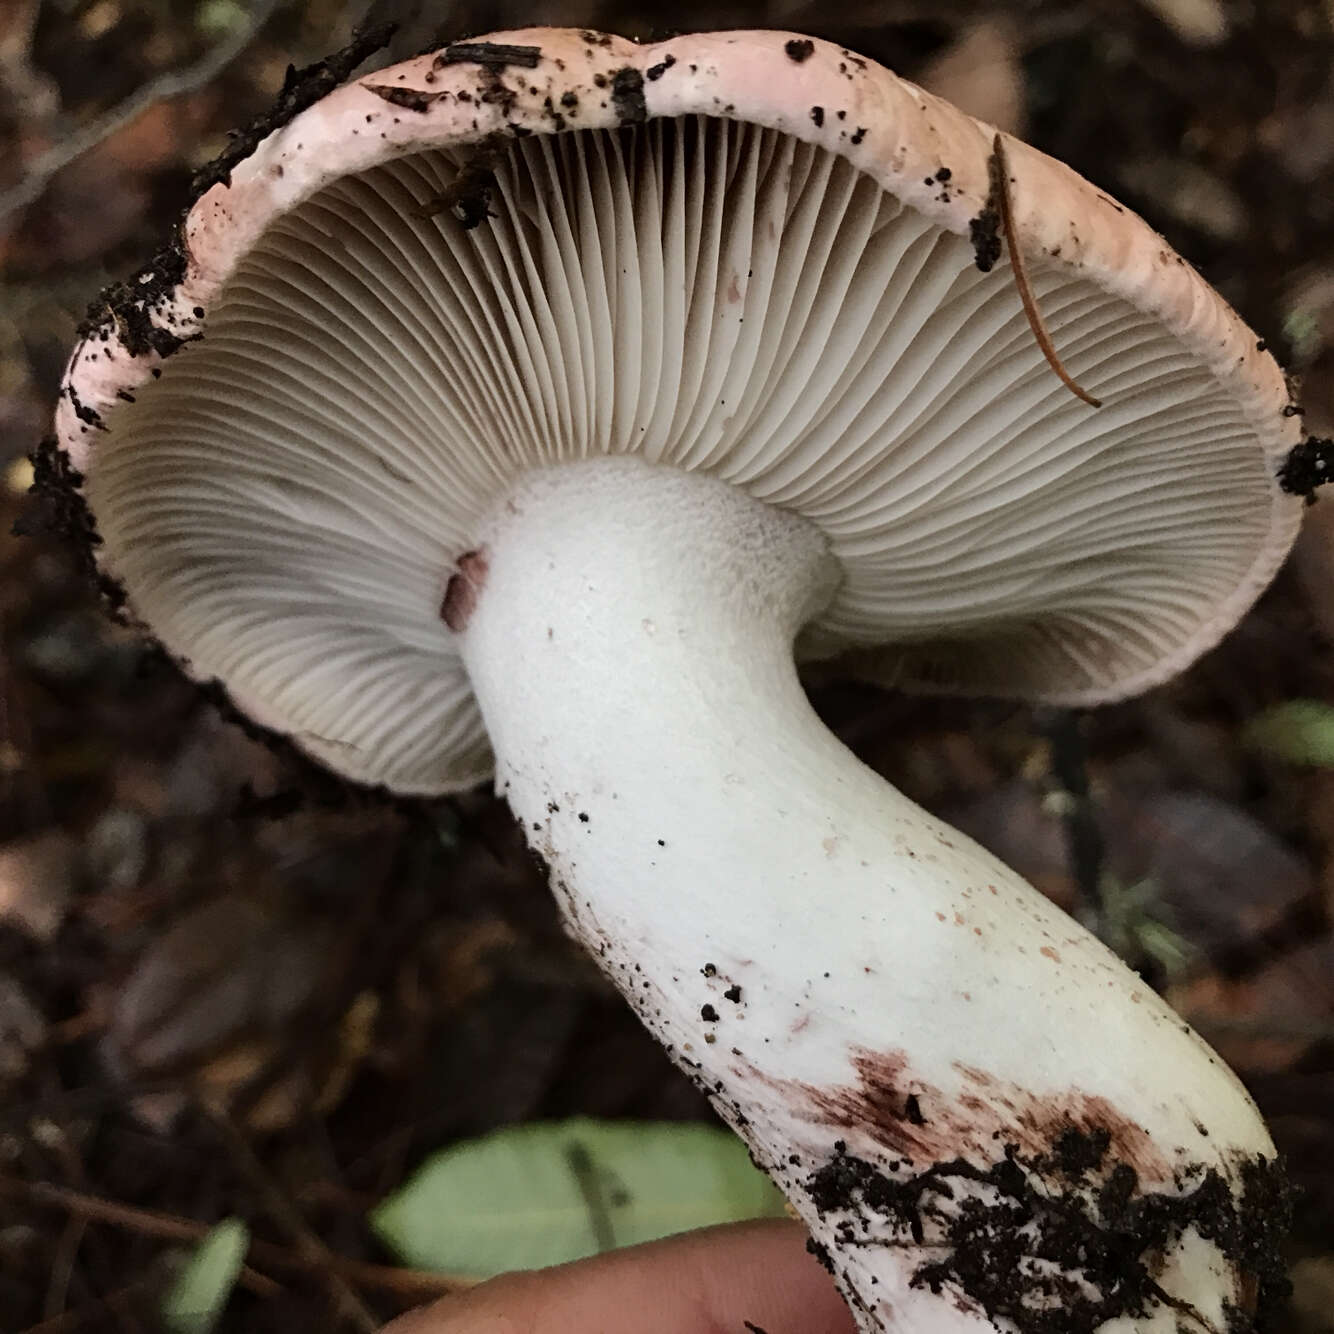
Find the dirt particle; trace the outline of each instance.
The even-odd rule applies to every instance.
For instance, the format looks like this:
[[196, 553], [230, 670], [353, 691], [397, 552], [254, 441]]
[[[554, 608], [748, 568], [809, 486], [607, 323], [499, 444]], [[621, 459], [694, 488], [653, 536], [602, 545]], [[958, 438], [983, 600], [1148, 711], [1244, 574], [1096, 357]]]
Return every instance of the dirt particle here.
[[102, 541], [82, 491], [83, 475], [71, 465], [69, 457], [53, 435], [42, 440], [28, 456], [33, 468], [33, 478], [28, 505], [13, 529], [16, 536], [50, 534], [68, 543], [75, 555], [78, 566], [98, 592], [113, 616], [119, 616], [126, 600], [123, 587], [100, 572], [94, 554]]
[[1275, 1233], [1256, 1216], [1283, 1222], [1290, 1208], [1277, 1166], [1261, 1157], [1241, 1165], [1241, 1199], [1216, 1169], [1200, 1172], [1183, 1192], [1145, 1193], [1133, 1168], [1109, 1159], [1110, 1136], [1071, 1128], [1058, 1136], [1050, 1153], [1029, 1156], [1008, 1143], [987, 1166], [965, 1157], [944, 1160], [905, 1177], [900, 1161], [881, 1168], [840, 1148], [805, 1183], [813, 1203], [824, 1214], [845, 1215], [838, 1226], [851, 1240], [875, 1226], [879, 1236], [924, 1245], [931, 1258], [912, 1275], [912, 1286], [953, 1295], [1018, 1334], [1089, 1334], [1118, 1317], [1142, 1318], [1171, 1300], [1156, 1281], [1161, 1258], [1191, 1228], [1213, 1241], [1242, 1276], [1244, 1313], [1227, 1325], [1232, 1332], [1270, 1330], [1285, 1293]]
[[1334, 474], [1334, 439], [1310, 436], [1288, 452], [1278, 470], [1278, 481], [1282, 489], [1290, 494], [1301, 496], [1312, 502], [1317, 488], [1328, 483]]
[[1000, 221], [998, 209], [989, 201], [982, 211], [969, 222], [970, 241], [973, 247], [976, 267], [984, 273], [989, 272], [1001, 256], [1001, 242], [999, 234]]
[[1004, 166], [997, 151], [988, 159], [989, 191], [983, 210], [969, 222], [970, 241], [973, 247], [976, 267], [984, 273], [989, 272], [999, 260], [1002, 252], [1000, 202], [1005, 183], [1003, 177]]
[[829, 1274], [835, 1275], [834, 1265], [827, 1247], [813, 1238], [808, 1238], [806, 1244], [806, 1250]]
[[638, 70], [627, 66], [615, 72], [611, 79], [612, 101], [621, 124], [636, 124], [646, 122], [648, 116], [643, 87], [645, 78]]
[[69, 401], [76, 418], [86, 425], [91, 426], [100, 431], [107, 429], [99, 412], [91, 406], [82, 402], [72, 383], [68, 383], [61, 392]]
[[112, 283], [90, 304], [78, 331], [85, 340], [100, 339], [105, 342], [110, 323], [126, 351], [136, 357], [153, 353], [162, 358], [170, 357], [186, 343], [199, 338], [200, 334], [183, 335], [156, 322], [153, 317], [169, 308], [178, 286], [185, 276], [187, 263], [178, 228], [176, 238], [153, 257], [149, 264], [129, 280]]

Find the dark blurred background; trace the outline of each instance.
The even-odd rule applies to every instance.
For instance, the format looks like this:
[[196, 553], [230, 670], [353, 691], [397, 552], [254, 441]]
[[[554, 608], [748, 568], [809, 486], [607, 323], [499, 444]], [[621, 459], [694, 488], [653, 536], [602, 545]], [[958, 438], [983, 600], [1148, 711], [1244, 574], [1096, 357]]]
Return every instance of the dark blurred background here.
[[[33, 528], [25, 454], [45, 431], [75, 324], [98, 289], [148, 255], [188, 198], [190, 175], [273, 96], [285, 72], [343, 44], [363, 19], [401, 22], [387, 59], [468, 34], [539, 21], [597, 26], [645, 40], [694, 27], [773, 26], [835, 38], [1038, 144], [1141, 212], [1230, 299], [1300, 379], [1311, 430], [1334, 431], [1334, 32], [1332, 0], [875, 0], [686, 3], [367, 0], [1, 0], [0, 5], [0, 682], [0, 1329], [148, 1331], [169, 1260], [211, 1221], [238, 1214], [271, 1249], [242, 1287], [224, 1328], [367, 1330], [431, 1290], [388, 1272], [363, 1218], [433, 1148], [511, 1121], [581, 1112], [618, 1117], [703, 1118], [710, 1114], [558, 928], [550, 900], [503, 808], [487, 793], [399, 810], [320, 783], [224, 721], [198, 692], [102, 614], [68, 551], [45, 537], [9, 538], [11, 524]], [[1260, 1101], [1301, 1188], [1292, 1253], [1298, 1334], [1334, 1330], [1334, 772], [1283, 758], [1256, 721], [1292, 699], [1334, 703], [1334, 502], [1314, 506], [1294, 559], [1239, 631], [1183, 679], [1141, 700], [1086, 716], [902, 698], [859, 687], [820, 688], [816, 705], [855, 750], [918, 801], [966, 829], [1110, 938], [1228, 1056]]]

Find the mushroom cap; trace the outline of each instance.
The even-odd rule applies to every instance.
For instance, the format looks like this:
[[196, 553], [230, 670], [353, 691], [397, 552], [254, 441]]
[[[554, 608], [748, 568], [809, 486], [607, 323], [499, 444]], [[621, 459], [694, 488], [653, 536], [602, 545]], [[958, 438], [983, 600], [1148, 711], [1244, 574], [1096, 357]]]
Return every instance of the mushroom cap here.
[[1218, 641], [1271, 579], [1295, 535], [1302, 505], [1278, 486], [1277, 467], [1302, 435], [1279, 366], [1230, 308], [1147, 224], [1064, 166], [1018, 141], [1007, 143], [1014, 230], [1036, 298], [1067, 369], [1104, 403], [1097, 411], [1071, 397], [1040, 354], [995, 230], [991, 128], [844, 48], [782, 32], [707, 33], [644, 46], [587, 31], [531, 29], [425, 55], [343, 85], [275, 131], [189, 210], [178, 246], [119, 295], [73, 353], [57, 417], [58, 436], [97, 525], [100, 570], [123, 589], [130, 609], [199, 680], [220, 680], [240, 708], [348, 778], [419, 794], [461, 789], [490, 773], [489, 745], [440, 599], [483, 520], [523, 469], [612, 453], [708, 472], [817, 523], [843, 566], [843, 585], [797, 646], [806, 657], [848, 655], [856, 671], [893, 684], [1091, 705], [1159, 684]]

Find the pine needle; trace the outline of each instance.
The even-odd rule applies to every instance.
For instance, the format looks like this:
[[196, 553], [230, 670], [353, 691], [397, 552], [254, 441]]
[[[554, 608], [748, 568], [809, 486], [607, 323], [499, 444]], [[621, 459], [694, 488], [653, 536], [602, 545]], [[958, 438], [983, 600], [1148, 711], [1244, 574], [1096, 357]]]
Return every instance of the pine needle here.
[[1090, 394], [1071, 377], [1060, 360], [1037, 305], [1029, 284], [1023, 257], [1013, 233], [1013, 214], [1010, 196], [1008, 163], [1001, 133], [996, 133], [993, 143], [993, 150], [989, 163], [991, 194], [997, 206], [1014, 279], [1026, 317], [1038, 345], [1051, 368], [1064, 385], [1080, 400], [1095, 408], [1101, 407], [1101, 401]]

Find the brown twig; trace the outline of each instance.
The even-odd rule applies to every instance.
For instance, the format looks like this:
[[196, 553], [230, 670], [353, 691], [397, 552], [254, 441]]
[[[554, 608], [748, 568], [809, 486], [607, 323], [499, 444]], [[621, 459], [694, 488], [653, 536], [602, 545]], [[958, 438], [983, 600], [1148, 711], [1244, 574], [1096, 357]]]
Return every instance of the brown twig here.
[[[333, 1268], [351, 1282], [411, 1300], [427, 1300], [475, 1285], [477, 1279], [373, 1264], [330, 1253], [327, 1258], [317, 1260], [275, 1244], [251, 1238], [246, 1255], [268, 1269], [308, 1276]], [[27, 1183], [0, 1176], [0, 1195], [62, 1210], [85, 1219], [165, 1241], [191, 1243], [199, 1241], [211, 1231], [211, 1226], [188, 1218], [127, 1205], [46, 1182]], [[257, 1295], [268, 1298], [280, 1294], [283, 1288], [265, 1275], [244, 1267], [238, 1280]]]
[[234, 30], [190, 65], [160, 74], [89, 124], [62, 136], [57, 143], [40, 155], [23, 177], [0, 194], [0, 221], [38, 199], [57, 172], [134, 121], [155, 104], [197, 91], [212, 82], [244, 51], [277, 8], [277, 0], [257, 0]]
[[88, 1327], [94, 1319], [103, 1318], [109, 1309], [113, 1310], [121, 1303], [142, 1293], [146, 1287], [145, 1282], [140, 1281], [133, 1284], [33, 1325], [25, 1328], [20, 1334], [68, 1334], [82, 1327]]
[[[126, 1205], [47, 1182], [28, 1183], [0, 1176], [0, 1196], [21, 1197], [27, 1202], [62, 1209], [77, 1223], [98, 1222], [139, 1234], [173, 1242], [197, 1242], [210, 1232], [210, 1225], [173, 1215]], [[281, 1294], [282, 1287], [264, 1275], [243, 1267], [238, 1281], [260, 1297], [271, 1297]], [[265, 1244], [251, 1241], [251, 1251], [263, 1250]]]
[[333, 1263], [334, 1255], [308, 1224], [298, 1209], [264, 1167], [249, 1144], [226, 1113], [203, 1098], [197, 1103], [230, 1152], [239, 1169], [259, 1195], [265, 1209], [288, 1235], [297, 1248], [311, 1260], [313, 1270], [321, 1274], [341, 1312], [366, 1334], [375, 1334], [381, 1323]]
[[1037, 305], [1029, 284], [1021, 248], [1014, 237], [1013, 213], [1009, 187], [1009, 167], [1002, 136], [999, 132], [994, 136], [992, 153], [988, 164], [991, 192], [997, 206], [1014, 280], [1027, 319], [1035, 339], [1052, 370], [1066, 387], [1079, 399], [1094, 408], [1102, 407], [1101, 401], [1090, 394], [1071, 377], [1060, 360]]
[[[86, 1218], [70, 1215], [53, 1267], [44, 1315], [48, 1319], [54, 1319], [65, 1313], [69, 1287], [75, 1276], [75, 1263], [81, 1251], [88, 1259], [105, 1254], [102, 1239], [88, 1232]], [[45, 1145], [61, 1164], [72, 1189], [79, 1189], [85, 1179], [84, 1165], [74, 1139], [62, 1129], [69, 1124], [69, 1117], [56, 1114], [43, 1138]], [[126, 1309], [122, 1303], [107, 1301], [106, 1306], [120, 1334], [147, 1334], [132, 1310]], [[68, 1242], [68, 1268], [64, 1267], [65, 1247]]]
[[64, 1313], [69, 1286], [73, 1276], [78, 1249], [81, 1244], [86, 1226], [86, 1219], [76, 1215], [70, 1215], [57, 1246], [48, 1279], [48, 1285], [43, 1307], [43, 1315], [48, 1320], [53, 1319]]

